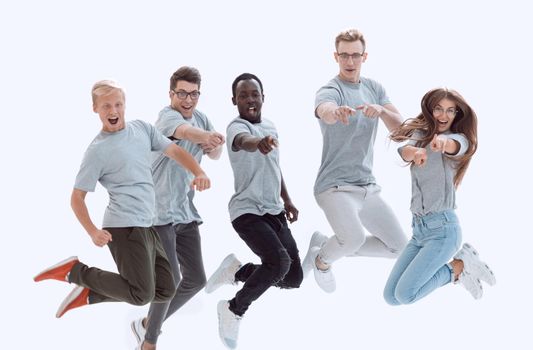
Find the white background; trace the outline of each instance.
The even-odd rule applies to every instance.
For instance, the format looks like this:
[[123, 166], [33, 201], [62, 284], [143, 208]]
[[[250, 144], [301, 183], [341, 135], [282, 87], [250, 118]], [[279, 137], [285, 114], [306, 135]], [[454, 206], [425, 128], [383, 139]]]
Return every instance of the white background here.
[[[237, 113], [231, 102], [231, 82], [239, 73], [252, 72], [263, 80], [266, 98], [262, 114], [278, 126], [283, 172], [291, 195], [300, 212], [300, 220], [291, 227], [303, 256], [311, 233], [317, 228], [330, 236], [331, 231], [311, 192], [320, 161], [321, 137], [317, 121], [313, 117], [314, 93], [339, 71], [333, 57], [335, 35], [344, 28], [357, 27], [366, 34], [368, 56], [362, 74], [380, 81], [404, 117], [417, 115], [421, 98], [428, 89], [444, 85], [459, 90], [479, 114], [479, 147], [457, 196], [464, 240], [472, 243], [497, 274], [498, 285], [485, 288], [484, 298], [476, 302], [461, 286], [447, 285], [412, 306], [390, 307], [382, 299], [382, 289], [394, 261], [365, 258], [343, 259], [336, 264], [337, 292], [328, 296], [309, 277], [299, 290], [270, 290], [250, 308], [242, 322], [239, 349], [406, 349], [531, 348], [531, 258], [532, 232], [526, 216], [531, 215], [530, 152], [531, 33], [530, 10], [522, 2], [404, 1], [323, 1], [319, 2], [263, 1], [174, 1], [170, 2], [108, 1], [5, 1], [0, 5], [1, 207], [2, 238], [1, 271], [2, 349], [134, 349], [135, 343], [128, 324], [148, 310], [122, 303], [94, 305], [71, 311], [58, 321], [54, 316], [57, 307], [72, 287], [52, 280], [36, 284], [31, 279], [40, 269], [74, 254], [88, 264], [116, 271], [108, 250], [95, 247], [72, 214], [69, 204], [70, 192], [84, 151], [101, 126], [91, 108], [90, 89], [95, 80], [114, 78], [125, 87], [127, 95], [126, 118], [154, 122], [159, 110], [168, 103], [168, 80], [173, 71], [184, 64], [198, 67], [203, 77], [198, 108], [206, 113], [220, 132]], [[258, 260], [232, 230], [226, 206], [233, 189], [233, 179], [226, 151], [218, 162], [207, 160], [202, 164], [212, 179], [213, 189], [197, 195], [197, 205], [206, 223], [201, 226], [205, 267], [209, 276], [227, 254], [234, 251], [243, 262]], [[217, 333], [216, 302], [233, 296], [237, 289], [227, 286], [210, 295], [202, 292], [164, 324], [159, 349], [223, 349]], [[387, 143], [385, 129], [382, 124], [376, 141], [375, 172], [384, 194], [410, 237], [410, 171], [399, 163], [395, 145]], [[108, 197], [101, 187], [87, 197], [92, 218], [99, 224]]]

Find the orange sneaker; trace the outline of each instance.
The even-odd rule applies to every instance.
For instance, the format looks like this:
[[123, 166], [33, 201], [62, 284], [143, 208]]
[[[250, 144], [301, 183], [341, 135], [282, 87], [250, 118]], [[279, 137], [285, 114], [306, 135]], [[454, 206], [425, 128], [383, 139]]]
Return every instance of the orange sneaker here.
[[87, 305], [89, 304], [88, 299], [90, 289], [80, 286], [76, 286], [63, 301], [59, 307], [56, 313], [56, 317], [59, 318], [61, 317], [68, 311], [75, 308]]
[[68, 275], [74, 265], [78, 263], [79, 261], [77, 256], [73, 256], [60, 262], [44, 270], [34, 277], [34, 281], [37, 282], [44, 280], [51, 279], [68, 282]]

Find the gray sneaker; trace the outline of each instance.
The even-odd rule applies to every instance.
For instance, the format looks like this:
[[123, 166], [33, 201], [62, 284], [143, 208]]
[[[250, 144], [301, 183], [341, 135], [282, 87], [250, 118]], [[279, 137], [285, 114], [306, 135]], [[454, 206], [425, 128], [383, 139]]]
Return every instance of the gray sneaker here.
[[143, 324], [143, 321], [144, 317], [138, 319], [131, 322], [131, 328], [133, 333], [136, 338], [139, 348], [142, 348], [142, 344], [145, 338], [146, 330]]
[[492, 286], [495, 285], [496, 281], [495, 275], [488, 265], [484, 262], [479, 259], [479, 255], [472, 245], [468, 243], [464, 243], [462, 248], [458, 251], [454, 257], [454, 259], [462, 260], [464, 265], [464, 269], [467, 273], [472, 275], [480, 280], [485, 282]]
[[470, 274], [463, 270], [463, 271], [459, 276], [456, 282], [453, 283], [458, 283], [462, 285], [475, 299], [479, 299], [482, 297], [483, 291], [482, 285], [480, 280], [476, 277]]
[[222, 262], [221, 264], [208, 280], [206, 284], [205, 289], [206, 293], [211, 293], [217, 289], [221, 286], [227, 284], [236, 284], [235, 277], [236, 272], [239, 270], [242, 264], [235, 256], [234, 254], [229, 254]]
[[305, 278], [310, 271], [313, 270], [314, 260], [317, 257], [313, 258], [310, 253], [312, 248], [316, 247], [321, 248], [325, 244], [328, 239], [329, 238], [318, 231], [315, 231], [311, 237], [307, 253], [302, 263], [302, 267], [303, 273]]
[[217, 310], [219, 325], [219, 334], [220, 338], [225, 346], [231, 349], [235, 349], [237, 346], [238, 335], [240, 323], [242, 317], [235, 314], [229, 309], [229, 302], [225, 300], [218, 301]]
[[336, 283], [335, 278], [332, 272], [332, 265], [326, 270], [320, 270], [316, 265], [315, 260], [318, 255], [320, 248], [316, 247], [312, 247], [310, 253], [309, 253], [312, 260], [312, 264], [315, 280], [319, 287], [324, 291], [328, 293], [333, 293], [336, 289]]

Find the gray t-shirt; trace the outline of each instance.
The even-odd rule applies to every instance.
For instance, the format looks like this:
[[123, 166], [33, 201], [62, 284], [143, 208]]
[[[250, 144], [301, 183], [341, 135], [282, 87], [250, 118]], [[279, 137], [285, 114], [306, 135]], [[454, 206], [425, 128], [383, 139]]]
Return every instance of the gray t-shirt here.
[[153, 223], [155, 200], [154, 188], [151, 170], [151, 151], [164, 151], [172, 142], [166, 138], [151, 125], [141, 120], [127, 122], [124, 129], [113, 133], [101, 131], [92, 142], [85, 153], [80, 169], [77, 175], [74, 187], [85, 192], [93, 192], [98, 181], [109, 193], [109, 203], [104, 214], [102, 227], [150, 227]]
[[277, 139], [278, 135], [274, 125], [271, 121], [263, 118], [261, 123], [253, 124], [237, 116], [227, 127], [227, 144], [229, 157], [234, 175], [234, 186], [235, 192], [228, 205], [231, 222], [243, 214], [263, 215], [268, 214], [277, 215], [283, 211], [283, 206], [280, 199], [281, 189], [281, 172], [279, 164], [279, 150], [276, 148], [266, 155], [258, 151], [248, 152], [243, 150], [233, 151], [232, 146], [235, 136], [242, 133], [247, 133], [253, 136], [263, 138], [270, 135]]
[[[319, 194], [332, 187], [346, 185], [360, 185], [375, 184], [375, 179], [372, 173], [373, 161], [373, 148], [378, 125], [378, 118], [367, 118], [359, 111], [349, 118], [349, 125], [345, 125], [339, 122], [332, 124], [328, 124], [319, 119], [323, 140], [322, 158], [314, 188], [315, 195]], [[361, 76], [359, 83], [352, 83], [341, 80], [337, 75], [324, 86], [318, 90], [315, 100], [315, 109], [324, 102], [333, 102], [339, 106], [346, 105], [353, 108], [364, 103], [384, 105], [391, 103], [383, 87], [378, 82]]]
[[[152, 172], [154, 180], [156, 199], [156, 215], [154, 219], [154, 225], [177, 224], [185, 224], [195, 221], [201, 225], [202, 220], [193, 202], [195, 191], [190, 188], [190, 184], [194, 177], [194, 175], [171, 159], [159, 152], [153, 153]], [[194, 127], [207, 131], [215, 130], [205, 114], [195, 109], [192, 118], [184, 118], [181, 113], [168, 106], [160, 111], [158, 119], [154, 125], [165, 137], [171, 137], [177, 128], [185, 124], [189, 124]], [[193, 156], [199, 164], [203, 155], [203, 151], [200, 145], [187, 140], [175, 140], [175, 143]]]
[[[429, 145], [426, 146], [427, 157], [426, 164], [422, 167], [411, 165], [412, 194], [411, 205], [411, 210], [414, 215], [421, 216], [446, 210], [456, 208], [455, 199], [455, 187], [453, 182], [456, 171], [456, 158], [465, 154], [469, 146], [467, 138], [462, 134], [443, 133], [448, 137], [456, 141], [460, 144], [460, 149], [456, 155], [447, 155], [440, 152], [432, 152]], [[407, 144], [415, 145], [416, 141], [411, 140]], [[415, 133], [414, 137], [418, 139], [421, 134]], [[397, 150], [400, 152], [404, 145]]]

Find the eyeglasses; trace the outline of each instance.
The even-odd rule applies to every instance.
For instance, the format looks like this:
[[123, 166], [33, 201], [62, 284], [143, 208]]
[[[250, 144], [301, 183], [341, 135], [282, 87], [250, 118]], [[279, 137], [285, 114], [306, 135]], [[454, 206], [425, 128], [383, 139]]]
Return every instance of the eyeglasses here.
[[356, 61], [360, 60], [364, 54], [364, 52], [362, 53], [355, 53], [351, 54], [345, 53], [337, 53], [337, 54], [340, 59], [340, 60], [345, 62], [349, 60], [350, 58]]
[[200, 95], [200, 91], [195, 90], [190, 92], [189, 92], [182, 90], [177, 91], [173, 90], [171, 90], [177, 97], [177, 98], [181, 100], [185, 100], [188, 96], [190, 96], [191, 100], [196, 100], [198, 99]]
[[449, 108], [445, 111], [444, 111], [443, 107], [437, 106], [433, 108], [433, 114], [435, 117], [439, 117], [440, 116], [445, 112], [449, 118], [452, 118], [456, 116], [458, 112], [458, 110], [454, 108]]

